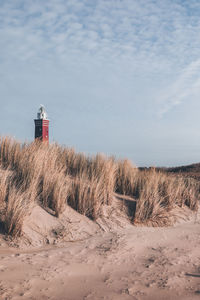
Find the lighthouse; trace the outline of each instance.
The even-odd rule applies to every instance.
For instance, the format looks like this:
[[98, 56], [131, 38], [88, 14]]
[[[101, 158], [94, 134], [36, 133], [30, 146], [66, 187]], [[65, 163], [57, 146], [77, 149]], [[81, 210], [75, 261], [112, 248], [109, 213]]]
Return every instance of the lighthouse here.
[[45, 109], [43, 105], [41, 105], [37, 114], [37, 119], [34, 120], [35, 124], [35, 139], [37, 139], [45, 142], [49, 142], [49, 120], [47, 118], [47, 114]]

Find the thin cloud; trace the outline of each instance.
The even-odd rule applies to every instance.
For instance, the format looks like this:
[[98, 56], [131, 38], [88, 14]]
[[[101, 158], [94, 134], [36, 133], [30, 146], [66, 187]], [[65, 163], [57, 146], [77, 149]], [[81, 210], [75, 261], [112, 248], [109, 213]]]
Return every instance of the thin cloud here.
[[181, 104], [184, 100], [189, 99], [199, 92], [200, 94], [200, 59], [198, 59], [190, 64], [185, 68], [182, 70], [180, 75], [173, 85], [171, 85], [168, 89], [161, 93], [159, 97], [161, 100], [161, 108], [159, 109], [158, 116], [161, 118], [168, 112], [174, 108], [175, 107]]
[[1, 54], [5, 59], [25, 57], [29, 62], [31, 58], [40, 57], [54, 57], [60, 54], [62, 47], [62, 58], [67, 57], [69, 53], [76, 55], [77, 51], [81, 54], [93, 55], [97, 59], [113, 59], [117, 53], [117, 58], [124, 57], [136, 59], [141, 63], [152, 61], [152, 65], [157, 61], [170, 60], [174, 63], [177, 59], [181, 63], [190, 55], [197, 55], [197, 47], [199, 50], [199, 42], [197, 38], [200, 27], [198, 16], [192, 16], [186, 15], [185, 7], [173, 1], [167, 1], [163, 4], [159, 5], [160, 1], [133, 1], [127, 0], [121, 1], [117, 0], [113, 1], [93, 1], [91, 2], [79, 0], [67, 1], [49, 1], [41, 5], [40, 1], [14, 1], [8, 0], [2, 5], [0, 14], [1, 24], [0, 35], [5, 51], [1, 50]]

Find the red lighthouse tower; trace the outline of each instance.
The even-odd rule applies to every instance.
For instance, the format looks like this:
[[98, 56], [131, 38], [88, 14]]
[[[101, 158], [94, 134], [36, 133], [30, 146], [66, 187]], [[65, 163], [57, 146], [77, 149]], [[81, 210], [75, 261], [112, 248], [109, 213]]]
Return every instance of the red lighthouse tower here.
[[41, 105], [37, 114], [37, 119], [34, 120], [35, 124], [35, 139], [38, 139], [42, 141], [49, 142], [49, 120], [47, 118], [47, 114], [43, 105]]

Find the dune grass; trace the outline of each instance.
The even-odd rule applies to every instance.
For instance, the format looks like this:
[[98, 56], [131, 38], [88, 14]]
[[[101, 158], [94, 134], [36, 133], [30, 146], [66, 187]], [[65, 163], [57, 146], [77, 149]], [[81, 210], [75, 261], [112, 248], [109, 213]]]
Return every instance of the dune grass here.
[[104, 194], [105, 193], [102, 178], [99, 179], [94, 177], [90, 179], [86, 179], [87, 177], [88, 176], [83, 173], [82, 174], [75, 177], [72, 181], [71, 192], [68, 199], [68, 204], [77, 211], [82, 214], [94, 220], [96, 220], [100, 214], [101, 212], [100, 210], [105, 201]]
[[117, 163], [116, 183], [116, 192], [120, 193], [120, 194], [132, 196], [135, 194], [136, 186], [137, 179], [139, 171], [137, 167], [132, 164], [129, 160], [125, 159], [126, 160], [119, 160]]
[[7, 169], [5, 172], [1, 171], [0, 176], [0, 207], [3, 207], [5, 204], [8, 192], [8, 185], [10, 174], [10, 173]]
[[135, 192], [132, 194], [138, 199], [136, 209], [134, 220], [134, 224], [149, 224], [153, 226], [167, 226], [172, 224], [172, 218], [173, 210], [177, 207], [182, 207], [186, 206], [192, 210], [196, 211], [198, 207], [198, 203], [200, 199], [199, 195], [200, 188], [200, 184], [193, 179], [180, 177], [181, 176], [171, 176], [167, 174], [152, 169], [148, 171], [140, 171], [137, 177], [136, 187]]
[[[62, 213], [67, 204], [70, 205], [79, 212], [95, 220], [99, 216], [102, 204], [111, 204], [115, 187], [115, 176], [116, 166], [114, 160], [101, 155], [97, 155], [93, 157], [88, 157], [81, 153], [77, 153], [72, 149], [65, 148], [55, 144], [50, 145], [36, 141], [30, 144], [21, 144], [12, 139], [6, 137], [0, 139], [0, 166], [4, 172], [4, 177], [0, 176], [1, 191], [0, 200], [6, 208], [6, 212], [4, 217], [6, 232], [13, 235], [19, 235], [23, 221], [22, 220], [25, 215], [24, 210], [27, 211], [35, 201], [45, 208], [50, 208], [57, 218]], [[6, 184], [8, 169], [12, 174], [11, 180]]]
[[6, 233], [15, 236], [20, 235], [24, 218], [30, 210], [34, 203], [38, 203], [45, 208], [49, 208], [57, 218], [62, 213], [67, 205], [69, 205], [80, 213], [85, 215], [95, 221], [101, 214], [101, 209], [103, 205], [111, 205], [115, 192], [132, 197], [137, 200], [136, 210], [133, 214], [133, 222], [136, 224], [150, 224], [154, 226], [165, 226], [170, 224], [170, 213], [176, 206], [180, 207], [187, 206], [192, 210], [197, 210], [199, 198], [199, 182], [193, 179], [170, 175], [160, 171], [153, 169], [146, 171], [140, 171], [129, 160], [117, 160], [112, 157], [108, 157], [98, 154], [94, 156], [87, 156], [82, 153], [76, 153], [74, 149], [60, 146], [57, 144], [50, 145], [36, 141], [30, 144], [21, 144], [15, 140], [7, 137], [0, 137], [0, 144], [0, 194], [0, 221], [4, 222]]
[[30, 201], [28, 197], [27, 198], [28, 194], [21, 191], [20, 189], [18, 190], [13, 187], [9, 189], [8, 198], [6, 202], [5, 216], [4, 221], [4, 225], [6, 233], [13, 236], [18, 236], [22, 233], [21, 232], [22, 227], [24, 218], [27, 216], [30, 210]]

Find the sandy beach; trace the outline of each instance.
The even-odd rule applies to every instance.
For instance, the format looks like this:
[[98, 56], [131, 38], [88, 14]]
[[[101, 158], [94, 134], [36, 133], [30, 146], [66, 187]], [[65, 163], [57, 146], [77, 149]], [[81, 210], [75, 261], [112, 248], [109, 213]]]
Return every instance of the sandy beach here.
[[[77, 219], [73, 218], [74, 222], [68, 221], [76, 233], [75, 226], [85, 226], [85, 234], [83, 234], [84, 228], [81, 229], [82, 234], [70, 242], [65, 241], [48, 245], [35, 247], [30, 246], [8, 247], [8, 241], [1, 240], [0, 255], [0, 295], [2, 300], [32, 299], [71, 300], [88, 299], [86, 300], [101, 299], [114, 300], [118, 299], [149, 300], [164, 299], [168, 300], [181, 299], [187, 300], [200, 298], [200, 219], [198, 213], [190, 220], [180, 222], [173, 227], [163, 228], [135, 227], [122, 218], [118, 218], [118, 225], [112, 215], [107, 219], [101, 220], [96, 224], [77, 214]], [[28, 228], [30, 229], [30, 216]]]

